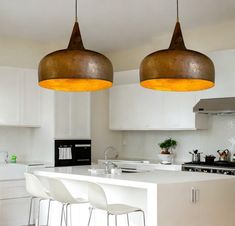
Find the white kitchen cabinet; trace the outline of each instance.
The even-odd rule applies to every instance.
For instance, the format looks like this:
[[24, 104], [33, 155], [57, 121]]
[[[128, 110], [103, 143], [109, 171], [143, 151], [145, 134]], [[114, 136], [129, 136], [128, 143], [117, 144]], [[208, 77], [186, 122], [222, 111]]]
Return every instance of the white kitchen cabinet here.
[[56, 92], [55, 95], [55, 139], [90, 139], [90, 93], [86, 92], [77, 92], [79, 93], [71, 92]]
[[25, 225], [27, 224], [29, 209], [29, 194], [26, 192], [25, 187], [25, 181], [23, 180], [13, 180], [11, 181], [0, 181], [0, 225], [3, 226], [8, 226]]
[[207, 116], [203, 115], [197, 115], [192, 111], [193, 107], [196, 103], [196, 93], [182, 93], [162, 92], [146, 89], [135, 83], [136, 84], [124, 84], [115, 86], [110, 89], [110, 112], [109, 125], [111, 130], [184, 130], [203, 129], [207, 128]]
[[23, 87], [21, 98], [21, 107], [22, 105], [21, 112], [21, 124], [27, 126], [40, 126], [40, 102], [41, 104], [40, 97], [40, 89], [41, 89], [38, 84], [38, 79], [37, 70], [25, 69], [23, 74], [22, 85], [21, 87]]
[[[158, 222], [157, 226], [180, 226], [184, 225], [197, 226], [210, 226], [233, 225], [233, 217], [229, 211], [225, 210], [234, 208], [233, 200], [235, 201], [234, 181], [230, 180], [224, 180], [223, 182], [214, 180], [216, 181], [209, 181], [194, 182], [185, 183], [169, 184], [162, 184], [158, 186]], [[226, 187], [226, 194], [222, 194], [221, 191]], [[221, 213], [223, 213], [223, 216], [219, 217]], [[228, 202], [231, 206], [228, 208]]]
[[6, 67], [0, 67], [0, 77], [1, 81], [0, 86], [0, 126], [15, 126], [36, 127], [40, 125], [40, 89], [37, 84], [37, 77], [36, 70]]

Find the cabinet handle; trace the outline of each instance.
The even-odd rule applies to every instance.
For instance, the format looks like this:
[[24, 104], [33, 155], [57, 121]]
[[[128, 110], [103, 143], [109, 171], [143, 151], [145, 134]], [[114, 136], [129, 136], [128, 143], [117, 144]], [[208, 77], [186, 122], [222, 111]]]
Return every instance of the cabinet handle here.
[[195, 189], [193, 188], [191, 188], [191, 202], [194, 203], [195, 203]]
[[195, 204], [196, 203], [199, 201], [199, 189], [195, 189], [193, 186], [191, 189], [191, 202]]

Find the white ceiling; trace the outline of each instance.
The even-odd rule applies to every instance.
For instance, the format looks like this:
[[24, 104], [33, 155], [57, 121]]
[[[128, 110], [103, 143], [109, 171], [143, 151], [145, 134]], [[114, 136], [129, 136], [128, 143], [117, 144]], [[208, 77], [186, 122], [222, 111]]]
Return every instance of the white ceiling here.
[[[78, 10], [80, 27], [86, 48], [102, 51], [114, 51], [137, 46], [151, 38], [172, 31], [175, 21], [175, 9], [176, 0], [78, 0]], [[0, 36], [13, 37], [43, 41], [44, 42], [62, 42], [67, 43], [72, 29], [74, 17], [74, 0], [0, 0]], [[235, 0], [180, 0], [180, 16], [183, 29], [194, 29], [192, 28], [218, 23], [229, 20], [235, 19]]]

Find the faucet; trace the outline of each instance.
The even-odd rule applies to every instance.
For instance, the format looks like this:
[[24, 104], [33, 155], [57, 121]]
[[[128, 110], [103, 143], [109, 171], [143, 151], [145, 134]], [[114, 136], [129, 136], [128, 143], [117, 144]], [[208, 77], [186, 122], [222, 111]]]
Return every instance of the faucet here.
[[113, 147], [113, 146], [109, 146], [105, 149], [104, 154], [105, 163], [104, 161], [105, 168], [105, 172], [108, 173], [110, 173], [111, 169], [111, 168], [115, 167], [113, 168], [118, 168], [118, 165], [114, 163], [110, 160], [108, 160], [108, 153], [111, 151], [115, 151], [116, 153], [115, 158], [119, 157], [118, 156], [118, 153], [116, 149], [116, 148]]
[[105, 149], [104, 154], [104, 158], [106, 162], [108, 159], [108, 153], [111, 151], [115, 151], [116, 153], [115, 158], [119, 157], [118, 156], [118, 153], [116, 149], [116, 148], [113, 147], [113, 146], [109, 146]]
[[8, 163], [8, 158], [9, 156], [7, 151], [0, 151], [0, 153], [4, 153], [3, 154], [5, 153], [5, 158], [4, 159], [5, 163]]

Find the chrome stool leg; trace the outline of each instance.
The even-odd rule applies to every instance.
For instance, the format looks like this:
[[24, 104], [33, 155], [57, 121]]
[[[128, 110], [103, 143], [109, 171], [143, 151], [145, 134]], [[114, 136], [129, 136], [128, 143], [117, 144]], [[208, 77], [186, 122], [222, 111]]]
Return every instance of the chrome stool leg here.
[[66, 205], [62, 204], [61, 214], [61, 218], [60, 225], [61, 226], [63, 225], [63, 221], [64, 207]]
[[31, 218], [32, 212], [33, 200], [37, 197], [31, 197], [30, 200], [29, 214], [28, 222], [28, 226], [30, 226]]
[[48, 203], [48, 207], [47, 220], [47, 224], [46, 225], [48, 226], [49, 225], [49, 221], [50, 209], [51, 201], [53, 200], [49, 199]]
[[43, 201], [43, 199], [39, 199], [38, 212], [38, 226], [40, 226], [40, 211], [41, 201]]
[[127, 225], [129, 226], [129, 215], [127, 213]]
[[143, 220], [144, 226], [146, 225], [145, 218], [145, 214], [143, 210], [141, 210], [141, 211], [143, 215]]
[[117, 215], [115, 215], [115, 226], [117, 226]]
[[109, 213], [107, 211], [107, 226], [109, 226]]
[[89, 210], [90, 214], [89, 215], [88, 226], [90, 225], [91, 217], [92, 217], [93, 207], [89, 207]]

